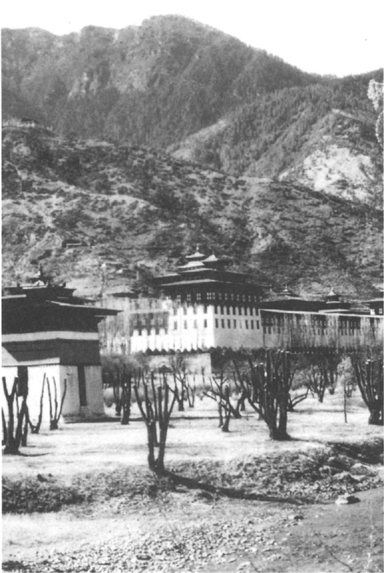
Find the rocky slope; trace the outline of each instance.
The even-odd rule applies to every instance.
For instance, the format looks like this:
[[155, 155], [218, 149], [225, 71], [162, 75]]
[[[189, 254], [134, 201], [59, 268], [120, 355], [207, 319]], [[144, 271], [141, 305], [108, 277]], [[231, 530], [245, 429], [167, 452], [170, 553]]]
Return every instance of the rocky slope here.
[[[43, 264], [45, 271], [88, 294], [97, 294], [102, 287], [120, 286], [133, 282], [137, 265], [144, 265], [146, 275], [169, 270], [199, 243], [203, 252], [229, 255], [238, 269], [251, 271], [259, 282], [279, 286], [286, 282], [304, 294], [325, 294], [331, 286], [352, 297], [370, 296], [382, 278], [382, 219], [380, 211], [364, 203], [330, 195], [289, 181], [273, 181], [266, 178], [229, 176], [151, 149], [90, 140], [60, 138], [42, 128], [5, 127], [3, 131], [3, 267], [5, 284], [37, 271], [38, 264]], [[76, 241], [77, 245], [68, 245], [67, 240]], [[100, 269], [106, 263], [106, 272]]]
[[[177, 157], [199, 162], [234, 175], [241, 174], [263, 177], [271, 177], [299, 183], [319, 191], [359, 201], [381, 208], [382, 200], [382, 150], [375, 137], [374, 127], [375, 115], [366, 93], [370, 75], [336, 81], [328, 85], [317, 84], [302, 88], [283, 89], [258, 99], [251, 104], [242, 107], [212, 126], [192, 135], [181, 143], [169, 149]], [[380, 79], [380, 73], [371, 75]]]

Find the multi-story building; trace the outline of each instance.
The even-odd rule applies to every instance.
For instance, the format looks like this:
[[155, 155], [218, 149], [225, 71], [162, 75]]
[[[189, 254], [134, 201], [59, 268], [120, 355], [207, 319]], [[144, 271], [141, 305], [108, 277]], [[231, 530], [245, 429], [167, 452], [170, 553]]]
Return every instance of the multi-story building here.
[[131, 301], [131, 352], [160, 351], [206, 350], [211, 348], [224, 347], [236, 348], [262, 346], [262, 331], [259, 307], [260, 303], [261, 287], [253, 282], [250, 276], [245, 274], [226, 270], [227, 262], [212, 255], [208, 257], [197, 251], [187, 258], [187, 263], [177, 268], [177, 272], [155, 278], [154, 285], [160, 294], [159, 299]]
[[324, 299], [303, 297], [285, 288], [281, 291], [262, 297], [262, 287], [247, 274], [228, 270], [228, 260], [205, 255], [198, 250], [186, 258], [186, 264], [179, 266], [174, 273], [157, 277], [152, 281], [158, 296], [149, 298], [131, 296], [116, 302], [106, 301], [106, 305], [121, 309], [122, 313], [117, 317], [110, 317], [105, 322], [106, 329], [102, 337], [105, 352], [165, 354], [176, 351], [187, 352], [206, 352], [214, 348], [268, 348], [279, 347], [298, 348], [320, 346], [349, 348], [382, 340], [383, 334], [383, 321], [378, 300], [368, 301], [371, 311], [365, 302], [356, 307], [331, 290]]

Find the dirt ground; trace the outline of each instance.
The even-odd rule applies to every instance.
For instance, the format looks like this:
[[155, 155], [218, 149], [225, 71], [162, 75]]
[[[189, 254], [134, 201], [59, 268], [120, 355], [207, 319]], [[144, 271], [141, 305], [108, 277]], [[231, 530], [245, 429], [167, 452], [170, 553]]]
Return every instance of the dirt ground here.
[[[117, 573], [121, 571], [201, 571], [207, 573], [246, 572], [250, 571], [314, 573], [353, 571], [357, 573], [383, 571], [383, 550], [382, 487], [356, 493], [359, 503], [338, 506], [332, 493], [320, 503], [305, 503], [302, 499], [280, 493], [281, 502], [231, 498], [178, 486], [172, 490], [154, 497], [129, 496], [127, 491], [79, 505], [65, 506], [55, 513], [4, 513], [3, 518], [3, 571], [100, 571]], [[169, 432], [166, 462], [172, 469], [192, 464], [195, 469], [217, 461], [217, 473], [272, 456], [277, 460], [289, 454], [303, 456], [318, 449], [326, 449], [331, 442], [361, 444], [382, 437], [382, 428], [367, 425], [367, 411], [357, 397], [348, 404], [348, 423], [344, 422], [341, 396], [337, 393], [319, 404], [313, 397], [299, 405], [296, 412], [289, 415], [288, 430], [293, 439], [287, 442], [271, 442], [265, 424], [249, 411], [241, 420], [232, 420], [228, 435], [219, 431], [214, 402], [207, 399], [197, 401], [195, 408], [174, 414]], [[117, 420], [95, 423], [63, 424], [56, 433], [43, 429], [41, 435], [31, 436], [28, 446], [19, 457], [3, 457], [3, 477], [12, 480], [51, 476], [71, 485], [77, 477], [91, 488], [105, 476], [124, 471], [128, 468], [139, 475], [146, 472], [146, 429], [134, 409], [132, 422], [124, 428]], [[381, 467], [373, 466], [377, 475], [382, 475]], [[223, 474], [216, 477], [224, 483]]]

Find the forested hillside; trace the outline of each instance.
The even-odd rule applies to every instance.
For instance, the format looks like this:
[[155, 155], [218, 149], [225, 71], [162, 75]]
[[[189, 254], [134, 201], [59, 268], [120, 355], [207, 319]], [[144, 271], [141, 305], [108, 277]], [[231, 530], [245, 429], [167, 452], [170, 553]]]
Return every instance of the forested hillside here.
[[33, 110], [57, 131], [64, 135], [73, 132], [82, 137], [95, 137], [159, 147], [181, 141], [187, 136], [215, 123], [227, 113], [266, 94], [287, 87], [308, 85], [315, 82], [316, 78], [299, 70], [266, 52], [249, 47], [233, 37], [188, 19], [176, 16], [161, 16], [148, 19], [139, 27], [130, 27], [120, 30], [86, 27], [80, 33], [59, 37], [39, 29], [13, 30], [2, 30], [3, 115], [6, 119], [14, 114], [14, 97], [27, 103], [26, 115]]
[[[87, 140], [58, 138], [45, 129], [8, 127], [3, 130], [3, 270], [5, 283], [24, 279], [42, 264], [45, 272], [80, 289], [84, 293], [98, 294], [101, 288], [101, 264], [107, 264], [106, 280], [109, 287], [133, 283], [137, 266], [143, 266], [147, 277], [170, 270], [199, 243], [203, 252], [230, 256], [235, 268], [251, 272], [258, 282], [279, 287], [286, 282], [304, 294], [325, 294], [331, 286], [350, 296], [369, 296], [382, 279], [382, 218], [380, 212], [364, 204], [326, 195], [299, 185], [250, 177], [236, 178], [189, 163], [150, 149]], [[66, 245], [69, 239], [76, 242], [77, 246]]]
[[[316, 84], [302, 88], [295, 87], [283, 89], [261, 97], [237, 110], [216, 125], [195, 134], [179, 145], [173, 146], [170, 150], [175, 156], [199, 162], [234, 175], [244, 174], [261, 177], [275, 177], [297, 181], [324, 191], [359, 199], [367, 199], [370, 203], [380, 207], [382, 202], [382, 150], [376, 139], [374, 126], [376, 117], [371, 103], [367, 97], [367, 86], [371, 78], [382, 79], [382, 72], [332, 81], [327, 84]], [[328, 181], [315, 181], [324, 174], [324, 169], [329, 173]], [[317, 154], [317, 164], [311, 161], [313, 153]], [[313, 169], [311, 174], [306, 166]], [[329, 156], [333, 160], [330, 165]]]
[[[324, 294], [331, 286], [351, 296], [369, 296], [382, 280], [382, 150], [375, 136], [376, 112], [366, 94], [371, 78], [382, 82], [382, 71], [340, 79], [311, 75], [219, 31], [179, 16], [160, 16], [145, 20], [141, 26], [117, 30], [89, 27], [80, 32], [60, 37], [38, 29], [2, 31], [3, 147], [3, 257], [4, 281], [14, 281], [36, 271], [40, 264], [59, 280], [66, 280], [87, 292], [99, 293], [102, 281], [118, 286], [133, 282], [138, 265], [144, 268], [141, 286], [147, 287], [149, 275], [173, 268], [199, 242], [204, 252], [229, 255], [237, 268], [250, 271], [262, 283], [280, 286], [284, 282], [303, 293]], [[37, 127], [22, 127], [23, 116], [37, 121]], [[107, 277], [101, 276], [101, 264], [107, 264]], [[78, 244], [69, 249], [68, 240]]]

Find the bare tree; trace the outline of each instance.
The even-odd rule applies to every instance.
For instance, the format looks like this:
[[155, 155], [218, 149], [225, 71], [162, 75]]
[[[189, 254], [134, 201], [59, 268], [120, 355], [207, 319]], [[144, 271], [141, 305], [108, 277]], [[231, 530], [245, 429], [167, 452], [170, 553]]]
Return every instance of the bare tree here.
[[53, 385], [53, 397], [51, 391], [50, 382], [48, 378], [46, 378], [47, 382], [47, 388], [49, 400], [50, 424], [50, 430], [54, 430], [58, 429], [58, 424], [61, 416], [67, 389], [67, 381], [68, 380], [64, 379], [64, 390], [60, 402], [60, 404], [58, 403], [57, 386], [54, 376], [52, 381]]
[[[7, 455], [15, 455], [19, 454], [19, 449], [22, 443], [24, 433], [24, 443], [26, 443], [25, 423], [27, 419], [27, 405], [28, 387], [27, 382], [20, 388], [19, 378], [15, 378], [10, 392], [7, 386], [6, 377], [2, 377], [3, 389], [6, 400], [8, 414], [7, 419], [2, 408], [2, 416], [4, 447], [3, 453]], [[18, 403], [21, 398], [21, 404]]]
[[310, 391], [313, 396], [317, 396], [319, 402], [322, 403], [324, 398], [326, 386], [326, 381], [323, 375], [323, 372], [320, 368], [318, 364], [311, 363], [307, 368], [304, 375], [305, 377], [305, 383], [307, 387]]
[[120, 380], [121, 388], [121, 407], [122, 411], [121, 422], [122, 425], [128, 425], [130, 420], [131, 407], [132, 385], [132, 373], [128, 371], [126, 365], [123, 365], [123, 370], [121, 374]]
[[191, 375], [189, 374], [188, 373], [186, 380], [186, 396], [188, 403], [189, 408], [194, 408], [195, 402], [196, 391], [196, 387], [195, 374], [192, 375], [192, 381], [191, 380]]
[[288, 407], [290, 384], [290, 367], [291, 357], [289, 352], [281, 351], [263, 350], [255, 353], [250, 351], [243, 353], [239, 358], [246, 359], [249, 368], [241, 370], [238, 365], [237, 369], [241, 374], [241, 381], [247, 400], [251, 406], [267, 424], [271, 438], [275, 440], [285, 440], [290, 438], [287, 432]]
[[369, 410], [370, 414], [368, 424], [377, 425], [383, 425], [383, 358], [373, 360], [371, 359], [366, 360], [360, 355], [354, 353], [351, 357], [357, 383], [364, 401]]
[[230, 403], [230, 388], [229, 381], [223, 369], [222, 369], [218, 375], [209, 377], [210, 385], [202, 391], [204, 395], [214, 400], [218, 404], [219, 424], [219, 428], [221, 428], [223, 432], [229, 432], [229, 424], [233, 408]]
[[[162, 383], [155, 388], [153, 372], [150, 381], [143, 374], [135, 378], [134, 390], [138, 406], [147, 428], [148, 444], [148, 464], [150, 469], [158, 473], [163, 472], [165, 468], [164, 463], [167, 435], [171, 416], [174, 405], [176, 401], [176, 395], [174, 391], [173, 395], [173, 399], [170, 401], [170, 388], [164, 373]], [[139, 391], [140, 387], [140, 377], [143, 390], [143, 395], [141, 396]], [[159, 440], [157, 443], [157, 423], [158, 425]], [[158, 448], [157, 457], [154, 448]]]
[[340, 372], [341, 353], [333, 349], [320, 348], [314, 350], [313, 353], [308, 355], [308, 365], [302, 372], [304, 383], [313, 395], [317, 397], [320, 403], [324, 401], [325, 392], [328, 388], [329, 393], [333, 394], [335, 390], [341, 371]]
[[187, 371], [186, 364], [184, 358], [181, 353], [178, 353], [170, 359], [170, 366], [172, 371], [174, 382], [173, 388], [171, 388], [172, 393], [173, 392], [178, 405], [178, 411], [184, 411], [184, 402], [186, 398], [187, 392]]

